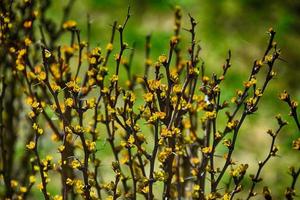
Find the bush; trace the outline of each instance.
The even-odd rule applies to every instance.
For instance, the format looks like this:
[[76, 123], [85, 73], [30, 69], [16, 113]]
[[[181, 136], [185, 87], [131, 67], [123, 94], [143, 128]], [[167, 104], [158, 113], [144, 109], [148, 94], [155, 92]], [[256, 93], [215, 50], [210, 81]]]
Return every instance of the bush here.
[[[90, 41], [83, 41], [76, 22], [68, 19], [73, 4], [71, 0], [63, 10], [61, 23], [57, 24], [44, 15], [50, 5], [50, 1], [5, 1], [0, 5], [1, 11], [1, 71], [2, 75], [0, 132], [1, 146], [1, 197], [8, 199], [23, 199], [35, 197], [38, 188], [46, 199], [122, 199], [160, 199], [234, 199], [235, 197], [252, 198], [260, 193], [266, 199], [272, 199], [270, 188], [265, 186], [262, 192], [258, 192], [256, 186], [262, 181], [261, 174], [267, 162], [279, 152], [276, 143], [278, 134], [287, 123], [277, 115], [278, 129], [266, 131], [270, 136], [270, 150], [263, 161], [258, 162], [256, 174], [250, 175], [250, 188], [243, 188], [248, 164], [235, 161], [232, 156], [235, 151], [240, 130], [248, 116], [257, 112], [258, 105], [270, 82], [275, 77], [274, 64], [280, 57], [280, 52], [274, 39], [276, 33], [271, 27], [268, 31], [270, 38], [262, 57], [254, 61], [248, 78], [232, 100], [222, 100], [222, 84], [231, 66], [231, 52], [229, 51], [220, 75], [214, 73], [210, 76], [205, 73], [205, 67], [200, 58], [201, 46], [197, 43], [195, 28], [198, 22], [189, 14], [190, 28], [185, 30], [190, 36], [189, 46], [184, 49], [181, 39], [182, 30], [181, 26], [182, 10], [178, 7], [174, 8], [175, 15], [174, 32], [169, 44], [168, 55], [161, 54], [155, 62], [151, 58], [151, 35], [146, 36], [144, 75], [137, 75], [132, 73], [132, 61], [135, 50], [124, 41], [126, 26], [130, 16], [130, 8], [123, 23], [113, 22], [111, 37], [104, 50], [99, 47], [91, 48]], [[296, 197], [295, 189], [300, 170], [291, 166], [292, 184], [286, 187], [285, 199], [292, 199]], [[290, 106], [292, 116], [300, 130], [299, 121], [297, 117], [297, 103], [285, 92], [279, 96]], [[59, 46], [59, 38], [70, 33], [70, 45]], [[111, 151], [100, 151], [105, 139], [110, 146]], [[49, 190], [50, 184], [61, 190], [60, 194], [54, 194]], [[293, 148], [300, 150], [299, 139], [293, 142]], [[23, 146], [24, 152], [16, 152], [18, 144]], [[103, 168], [111, 163], [112, 171]], [[28, 111], [27, 117], [23, 116], [21, 111]], [[88, 21], [88, 34], [92, 25]], [[130, 51], [128, 58], [123, 52]], [[120, 72], [121, 68], [125, 69], [125, 75]], [[22, 104], [25, 98], [28, 105]], [[114, 41], [118, 36], [119, 44]], [[111, 58], [114, 51], [114, 60]]]

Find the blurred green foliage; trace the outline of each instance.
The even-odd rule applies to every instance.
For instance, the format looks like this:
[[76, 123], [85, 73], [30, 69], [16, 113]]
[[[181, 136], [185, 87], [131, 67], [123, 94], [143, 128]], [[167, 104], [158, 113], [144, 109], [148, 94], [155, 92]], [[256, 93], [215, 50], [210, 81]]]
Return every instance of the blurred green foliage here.
[[[266, 0], [212, 0], [210, 1], [198, 0], [117, 0], [113, 1], [107, 0], [87, 0], [83, 1], [76, 1], [71, 17], [79, 22], [83, 33], [86, 33], [87, 13], [93, 23], [92, 27], [91, 44], [97, 44], [104, 45], [110, 34], [110, 25], [115, 20], [121, 23], [126, 13], [127, 5], [131, 6], [133, 15], [130, 20], [126, 35], [126, 40], [130, 45], [136, 41], [137, 55], [142, 54], [143, 44], [145, 36], [149, 33], [153, 33], [153, 48], [152, 55], [155, 57], [162, 53], [159, 49], [164, 49], [168, 44], [168, 39], [171, 34], [173, 26], [172, 20], [173, 15], [172, 8], [176, 5], [180, 5], [184, 11], [184, 21], [188, 20], [187, 14], [189, 13], [197, 19], [198, 23], [198, 38], [203, 49], [203, 58], [207, 64], [207, 68], [211, 69], [221, 65], [228, 49], [232, 50], [234, 58], [235, 70], [242, 71], [249, 69], [252, 60], [258, 57], [267, 41], [266, 31], [269, 27], [273, 27], [277, 32], [277, 40], [282, 51], [282, 62], [279, 71], [281, 77], [291, 77], [281, 81], [282, 85], [295, 90], [298, 82], [297, 78], [300, 74], [299, 69], [300, 60], [297, 47], [300, 43], [299, 33], [300, 27], [300, 2], [296, 0], [274, 0], [270, 1]], [[49, 15], [59, 18], [62, 1], [58, 0], [53, 0], [53, 8]]]

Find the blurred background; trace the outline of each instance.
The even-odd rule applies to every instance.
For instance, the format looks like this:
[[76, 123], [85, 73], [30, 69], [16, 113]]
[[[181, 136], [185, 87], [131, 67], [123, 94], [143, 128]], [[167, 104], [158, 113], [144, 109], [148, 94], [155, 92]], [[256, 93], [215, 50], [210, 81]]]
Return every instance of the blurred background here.
[[[300, 44], [300, 1], [296, 0], [212, 0], [208, 1], [200, 0], [91, 0], [76, 1], [70, 18], [78, 22], [80, 28], [84, 38], [86, 38], [87, 22], [87, 15], [89, 15], [92, 23], [91, 36], [91, 47], [100, 45], [103, 49], [108, 42], [111, 32], [111, 25], [115, 19], [121, 24], [125, 18], [129, 4], [132, 10], [132, 16], [125, 31], [125, 41], [131, 46], [135, 41], [136, 53], [132, 67], [135, 74], [142, 74], [144, 70], [144, 52], [145, 38], [147, 34], [152, 34], [152, 44], [151, 59], [156, 60], [159, 55], [168, 53], [169, 40], [173, 33], [174, 15], [174, 6], [179, 5], [182, 9], [183, 28], [190, 28], [188, 16], [189, 12], [197, 21], [197, 38], [202, 48], [201, 57], [205, 63], [207, 73], [213, 72], [220, 73], [222, 64], [224, 63], [229, 49], [232, 53], [232, 65], [224, 85], [223, 99], [229, 99], [233, 96], [236, 89], [241, 89], [243, 83], [247, 78], [255, 59], [261, 59], [268, 42], [267, 30], [272, 26], [277, 33], [275, 39], [282, 51], [281, 60], [276, 64], [277, 76], [271, 83], [259, 107], [259, 112], [249, 118], [242, 129], [239, 139], [239, 146], [233, 157], [241, 163], [250, 163], [249, 173], [254, 173], [257, 168], [257, 161], [264, 159], [267, 154], [271, 138], [264, 132], [271, 128], [275, 129], [277, 124], [274, 116], [279, 113], [290, 122], [289, 127], [284, 129], [279, 138], [278, 145], [280, 149], [279, 156], [271, 160], [263, 172], [264, 183], [258, 184], [261, 188], [268, 184], [275, 195], [283, 195], [286, 186], [291, 180], [288, 174], [288, 167], [296, 163], [299, 155], [287, 152], [291, 150], [291, 142], [299, 135], [294, 124], [288, 114], [288, 107], [278, 100], [279, 93], [285, 89], [293, 95], [296, 99], [300, 100], [300, 89], [299, 85], [300, 77], [300, 54], [299, 50]], [[61, 18], [62, 0], [53, 0], [52, 8], [47, 14], [58, 22]], [[189, 35], [182, 29], [182, 39], [187, 44]]]
[[[87, 19], [86, 15], [89, 15], [92, 23], [91, 38], [91, 45], [95, 46], [99, 45], [104, 47], [110, 38], [111, 30], [111, 25], [115, 19], [119, 23], [123, 23], [126, 15], [128, 5], [130, 5], [132, 16], [129, 21], [125, 36], [125, 41], [130, 45], [136, 42], [136, 62], [140, 64], [140, 55], [143, 55], [146, 34], [152, 34], [152, 59], [157, 58], [168, 47], [169, 40], [173, 32], [173, 11], [175, 6], [178, 5], [183, 9], [183, 28], [189, 28], [188, 16], [189, 12], [198, 22], [197, 31], [197, 37], [203, 50], [202, 57], [205, 62], [208, 69], [217, 69], [221, 66], [225, 59], [229, 48], [232, 52], [232, 62], [233, 64], [232, 73], [247, 72], [249, 68], [254, 60], [261, 57], [268, 41], [268, 36], [267, 31], [271, 26], [277, 32], [276, 39], [279, 47], [282, 51], [282, 61], [278, 63], [278, 84], [292, 92], [295, 95], [299, 97], [298, 82], [300, 63], [299, 49], [300, 43], [300, 1], [294, 0], [288, 0], [284, 1], [278, 0], [212, 0], [210, 1], [198, 0], [117, 0], [113, 1], [107, 0], [87, 0], [83, 1], [76, 1], [70, 18], [78, 22], [83, 35], [86, 35]], [[52, 18], [60, 20], [62, 0], [52, 0], [52, 9], [48, 14]], [[141, 67], [135, 66], [136, 73], [144, 71]], [[188, 39], [188, 34], [182, 31], [182, 36]]]

